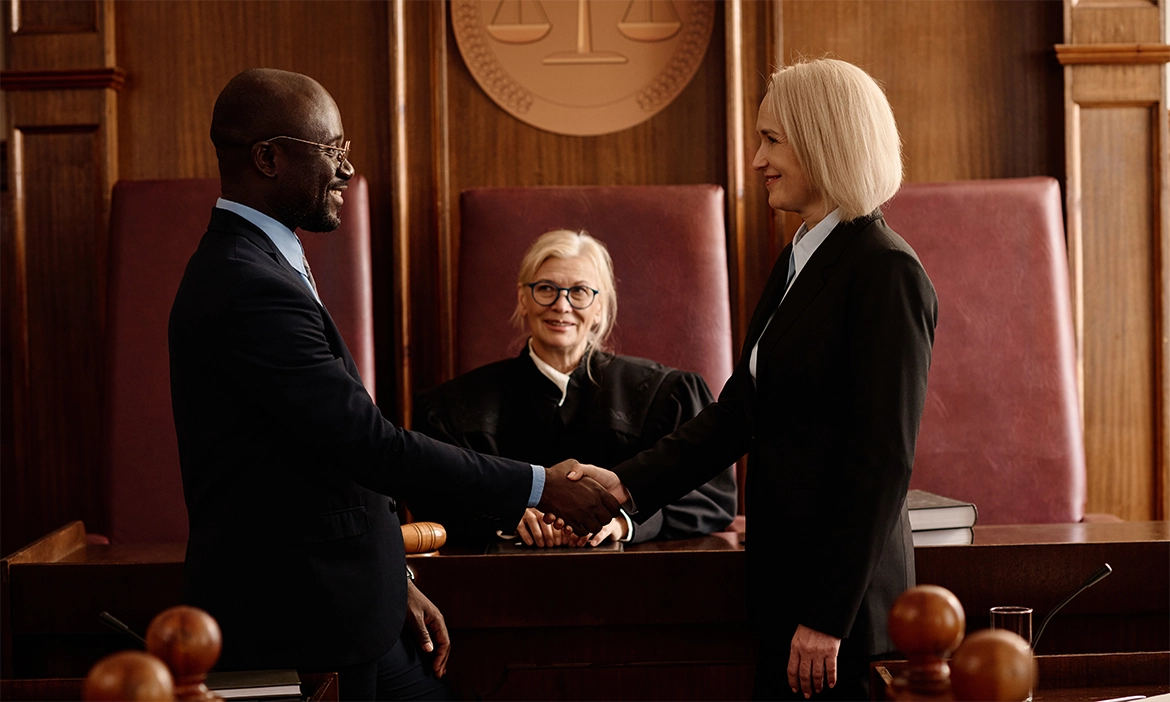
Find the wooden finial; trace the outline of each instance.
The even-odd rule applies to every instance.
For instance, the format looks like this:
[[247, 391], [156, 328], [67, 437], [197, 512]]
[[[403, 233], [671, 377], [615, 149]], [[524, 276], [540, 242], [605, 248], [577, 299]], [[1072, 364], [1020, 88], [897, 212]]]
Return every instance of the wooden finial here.
[[90, 702], [142, 701], [174, 701], [174, 686], [171, 674], [162, 661], [152, 655], [137, 651], [123, 651], [103, 658], [91, 668], [85, 680], [83, 694], [84, 699]]
[[222, 638], [220, 629], [214, 618], [202, 610], [187, 606], [177, 606], [166, 610], [155, 617], [148, 628], [146, 638], [148, 650], [167, 664], [175, 679], [175, 700], [207, 702], [220, 699], [210, 693], [204, 683], [207, 673], [218, 659], [222, 646]]
[[951, 668], [952, 689], [956, 700], [979, 700], [991, 702], [1021, 701], [1029, 697], [1035, 681], [1035, 668], [1031, 648], [1023, 638], [1011, 631], [987, 629], [975, 632], [966, 639], [952, 657]]
[[889, 617], [889, 633], [897, 648], [905, 653], [909, 662], [908, 677], [904, 680], [895, 681], [894, 692], [898, 699], [944, 699], [949, 694], [950, 672], [945, 659], [959, 645], [965, 630], [965, 614], [961, 604], [954, 594], [942, 587], [931, 585], [921, 585], [906, 590], [893, 605]]

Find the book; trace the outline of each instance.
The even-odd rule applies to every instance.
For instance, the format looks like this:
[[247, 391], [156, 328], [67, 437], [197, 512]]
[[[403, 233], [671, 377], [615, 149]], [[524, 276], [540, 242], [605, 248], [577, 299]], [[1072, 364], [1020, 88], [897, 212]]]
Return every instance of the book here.
[[301, 680], [296, 670], [252, 670], [250, 671], [226, 671], [209, 673], [205, 681], [208, 689], [224, 700], [287, 698], [301, 699]]
[[912, 531], [913, 546], [923, 546], [964, 545], [973, 543], [973, 530], [970, 526], [950, 529], [940, 529], [920, 531]]
[[942, 529], [952, 529], [964, 527], [971, 527], [976, 523], [978, 515], [976, 506], [974, 504], [933, 494], [922, 490], [909, 490], [907, 497], [907, 502], [912, 532]]

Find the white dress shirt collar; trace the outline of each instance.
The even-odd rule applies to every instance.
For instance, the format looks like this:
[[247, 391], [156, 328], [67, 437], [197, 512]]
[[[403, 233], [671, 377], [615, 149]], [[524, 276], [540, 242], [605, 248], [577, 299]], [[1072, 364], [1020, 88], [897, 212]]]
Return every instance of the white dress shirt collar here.
[[540, 358], [534, 351], [531, 338], [528, 339], [528, 348], [530, 357], [538, 370], [556, 385], [561, 391], [561, 398], [557, 405], [562, 406], [567, 396], [567, 389], [570, 379], [570, 375], [561, 372]]

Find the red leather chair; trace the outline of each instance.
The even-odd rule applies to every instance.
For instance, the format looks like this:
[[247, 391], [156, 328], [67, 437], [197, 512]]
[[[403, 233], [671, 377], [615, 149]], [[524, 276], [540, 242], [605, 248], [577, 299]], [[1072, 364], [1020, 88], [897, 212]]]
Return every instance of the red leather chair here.
[[1060, 191], [1055, 179], [1037, 178], [907, 184], [884, 209], [886, 221], [913, 246], [937, 289], [939, 317], [926, 402], [911, 486], [976, 504], [981, 524], [1078, 522], [1085, 516], [1085, 461], [1077, 392], [1070, 293]]
[[620, 306], [612, 339], [617, 353], [649, 358], [679, 369], [699, 372], [717, 395], [733, 368], [723, 189], [713, 185], [683, 185], [679, 186], [568, 186], [471, 189], [462, 193], [460, 203], [461, 232], [456, 320], [457, 372], [461, 373], [519, 353], [525, 335], [507, 325], [516, 304], [516, 277], [521, 258], [538, 236], [552, 229], [586, 230], [606, 245], [614, 262]]
[[[188, 260], [201, 239], [220, 190], [216, 179], [117, 182], [113, 191], [111, 215], [105, 387], [105, 464], [109, 512], [109, 537], [115, 542], [148, 543], [186, 541], [187, 524], [170, 399], [167, 327], [170, 308]], [[374, 395], [373, 321], [369, 240], [370, 232], [367, 182], [359, 176], [350, 182], [339, 230], [328, 234], [299, 233], [310, 259], [320, 296], [348, 343], [369, 394]]]

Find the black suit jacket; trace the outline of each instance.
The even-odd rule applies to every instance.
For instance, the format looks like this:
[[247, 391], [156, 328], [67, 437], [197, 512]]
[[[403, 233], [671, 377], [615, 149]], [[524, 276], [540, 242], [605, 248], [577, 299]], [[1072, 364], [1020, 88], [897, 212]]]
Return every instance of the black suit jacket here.
[[[814, 253], [781, 304], [790, 249], [781, 253], [749, 327], [742, 357], [716, 403], [653, 448], [616, 467], [642, 513], [655, 510], [749, 451], [745, 512], [750, 515], [751, 537], [747, 547], [749, 598], [754, 620], [770, 631], [791, 631], [798, 623], [847, 640], [851, 649], [868, 655], [893, 650], [886, 628], [889, 607], [904, 589], [914, 584], [914, 557], [905, 500], [926, 388], [937, 310], [934, 289], [913, 250], [874, 213], [837, 226]], [[750, 352], [760, 339], [755, 382], [748, 369]]]
[[[696, 373], [672, 369], [650, 360], [598, 352], [571, 373], [563, 404], [561, 390], [535, 366], [526, 347], [518, 356], [483, 366], [418, 395], [415, 402], [416, 429], [434, 438], [491, 455], [500, 455], [548, 466], [571, 457], [583, 462], [610, 468], [649, 447], [693, 417], [714, 400], [704, 379]], [[722, 530], [731, 523], [737, 508], [734, 470], [729, 466], [710, 481], [668, 505], [635, 528], [633, 542], [687, 538]], [[443, 504], [411, 503], [412, 512], [421, 518], [433, 518], [447, 526], [450, 537], [493, 538], [497, 527], [510, 534], [517, 524], [462, 523], [453, 519]]]
[[440, 490], [451, 504], [519, 521], [531, 487], [530, 465], [476, 454], [397, 428], [384, 419], [362, 385], [355, 364], [328, 312], [317, 302], [301, 278], [260, 230], [230, 211], [214, 209], [208, 231], [188, 265], [172, 309], [169, 326], [172, 396], [190, 530], [185, 570], [185, 600], [215, 615], [225, 636], [221, 667], [327, 667], [368, 661], [386, 652], [401, 632], [406, 604], [404, 555], [399, 523], [388, 495], [408, 496]]

